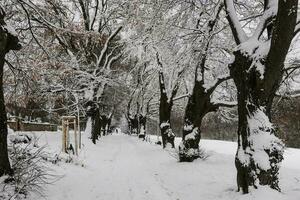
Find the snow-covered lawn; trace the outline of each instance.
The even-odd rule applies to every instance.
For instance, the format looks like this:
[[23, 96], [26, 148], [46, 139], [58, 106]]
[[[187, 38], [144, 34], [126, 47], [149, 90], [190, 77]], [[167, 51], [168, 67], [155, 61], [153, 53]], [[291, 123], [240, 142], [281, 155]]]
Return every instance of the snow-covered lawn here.
[[[300, 199], [300, 149], [287, 149], [280, 174], [282, 193], [277, 192], [263, 187], [257, 190], [252, 191], [247, 196], [236, 192], [236, 172], [234, 164], [234, 157], [236, 149], [236, 143], [212, 140], [201, 140], [201, 145], [206, 151], [209, 156], [206, 160], [197, 160], [192, 163], [179, 163], [175, 157], [175, 152], [164, 150], [160, 146], [153, 144], [156, 140], [156, 136], [151, 137], [152, 143], [141, 141], [137, 137], [120, 134], [116, 134], [103, 137], [98, 141], [97, 145], [93, 145], [87, 136], [83, 135], [83, 146], [76, 164], [60, 162], [56, 165], [50, 164], [57, 175], [62, 175], [62, 178], [52, 185], [47, 186], [46, 191], [46, 199], [53, 200], [200, 200], [235, 200], [239, 199], [248, 200], [265, 200], [269, 199], [296, 200]], [[60, 152], [61, 148], [61, 134], [53, 132], [35, 132], [34, 134], [40, 138], [40, 144], [47, 144], [47, 151], [52, 152], [53, 155]], [[40, 199], [40, 197], [31, 197], [28, 199], [35, 200]], [[177, 138], [176, 143], [181, 139]]]

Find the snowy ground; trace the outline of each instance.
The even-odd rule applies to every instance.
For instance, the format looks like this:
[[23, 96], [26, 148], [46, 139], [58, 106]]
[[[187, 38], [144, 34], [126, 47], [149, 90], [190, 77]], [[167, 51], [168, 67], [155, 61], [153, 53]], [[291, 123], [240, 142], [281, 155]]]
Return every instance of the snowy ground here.
[[[57, 174], [63, 176], [60, 180], [46, 188], [46, 199], [51, 200], [170, 200], [194, 200], [198, 199], [209, 200], [235, 200], [239, 199], [248, 200], [264, 200], [269, 199], [296, 200], [300, 199], [300, 149], [287, 149], [280, 176], [281, 182], [282, 194], [267, 188], [262, 188], [253, 191], [246, 196], [236, 192], [236, 184], [235, 179], [236, 173], [234, 165], [234, 156], [236, 149], [236, 144], [232, 142], [228, 142], [211, 140], [201, 140], [202, 147], [206, 150], [209, 156], [206, 160], [198, 160], [192, 163], [179, 163], [175, 157], [174, 152], [164, 150], [159, 146], [154, 144], [156, 137], [151, 137], [152, 143], [148, 143], [140, 140], [136, 137], [119, 134], [102, 137], [98, 142], [97, 145], [93, 145], [87, 137], [83, 135], [83, 148], [80, 153], [78, 161], [79, 165], [61, 162], [57, 165], [50, 164]], [[59, 153], [61, 148], [61, 134], [53, 132], [36, 132], [35, 135], [40, 138], [40, 143], [47, 144], [47, 150], [54, 153]], [[35, 200], [40, 199], [40, 197], [30, 197], [29, 199]]]

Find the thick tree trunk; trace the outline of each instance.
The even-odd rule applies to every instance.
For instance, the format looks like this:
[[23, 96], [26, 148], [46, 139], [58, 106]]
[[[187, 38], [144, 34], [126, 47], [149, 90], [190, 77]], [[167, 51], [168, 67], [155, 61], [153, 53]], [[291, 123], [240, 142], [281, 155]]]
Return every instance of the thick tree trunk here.
[[93, 109], [92, 118], [91, 116], [92, 120], [92, 137], [91, 135], [92, 139], [92, 141], [95, 145], [96, 144], [96, 140], [97, 142], [99, 136], [101, 136], [101, 120], [99, 110], [97, 107], [94, 111]]
[[5, 174], [11, 175], [13, 172], [11, 168], [8, 156], [7, 143], [7, 136], [8, 132], [7, 125], [7, 118], [6, 114], [4, 97], [3, 86], [3, 71], [5, 60], [5, 55], [11, 50], [17, 50], [21, 49], [21, 45], [19, 43], [17, 36], [12, 34], [7, 28], [6, 24], [4, 21], [5, 13], [2, 7], [0, 5], [0, 176], [1, 176]]
[[184, 162], [190, 162], [195, 159], [200, 157], [199, 144], [201, 136], [201, 127], [202, 121], [205, 115], [210, 112], [214, 111], [217, 109], [210, 101], [210, 97], [211, 93], [209, 90], [205, 89], [203, 85], [204, 85], [203, 81], [195, 81], [195, 83], [192, 94], [189, 98], [185, 113], [182, 141], [179, 147], [179, 161]]
[[[173, 99], [172, 101], [173, 96], [177, 93], [178, 87], [175, 87], [173, 90], [172, 95], [169, 100], [168, 98], [165, 86], [164, 76], [162, 71], [160, 71], [159, 74], [160, 96], [159, 115], [159, 123], [162, 139], [163, 148], [166, 148], [168, 144], [170, 144], [172, 148], [175, 148], [174, 139], [175, 141], [175, 135], [172, 130], [170, 122], [171, 112], [173, 104]], [[158, 62], [162, 67], [162, 65], [157, 56]]]
[[269, 115], [270, 110], [267, 109], [268, 102], [262, 98], [261, 91], [263, 83], [254, 68], [251, 70], [244, 70], [249, 69], [252, 63], [251, 60], [245, 57], [241, 53], [236, 52], [235, 57], [235, 61], [231, 68], [232, 76], [236, 84], [238, 91], [238, 113], [239, 117], [238, 138], [238, 148], [235, 161], [237, 172], [237, 180], [238, 188], [243, 190], [244, 193], [248, 193], [248, 186], [268, 185], [272, 188], [279, 190], [278, 181], [279, 164], [283, 158], [283, 152], [284, 146], [280, 139], [275, 136], [275, 130], [273, 126], [270, 122]]
[[146, 116], [140, 115], [139, 118], [139, 133], [138, 137], [144, 139], [145, 139], [146, 133]]
[[107, 134], [111, 134], [112, 133], [111, 126], [112, 116], [111, 116], [109, 117], [108, 117], [106, 129], [107, 129]]
[[[271, 122], [271, 110], [274, 97], [282, 79], [285, 58], [294, 35], [294, 31], [296, 23], [298, 0], [281, 1], [275, 2], [279, 5], [275, 5], [266, 0], [264, 16], [268, 16], [271, 10], [278, 9], [275, 17], [269, 22], [264, 19], [266, 23], [259, 26], [255, 33], [263, 34], [264, 29], [268, 31], [268, 38], [261, 39], [259, 35], [255, 34], [249, 39], [243, 36], [242, 30], [238, 28], [231, 9], [229, 9], [227, 17], [235, 39], [239, 46], [234, 54], [235, 58], [234, 62], [230, 65], [230, 73], [237, 87], [238, 95], [238, 113], [239, 117], [238, 138], [238, 147], [235, 162], [237, 170], [237, 180], [238, 190], [242, 189], [243, 193], [248, 193], [249, 186], [256, 188], [260, 185], [267, 185], [274, 189], [279, 190], [278, 179], [279, 165], [283, 158], [283, 154], [284, 146], [281, 140], [275, 136], [275, 129]], [[257, 43], [257, 47], [249, 50], [249, 44], [255, 44], [255, 39]], [[225, 1], [226, 7], [230, 5], [231, 1]]]
[[171, 105], [165, 100], [164, 101], [161, 97], [160, 102], [160, 110], [159, 114], [160, 124], [160, 128], [162, 139], [163, 148], [166, 148], [169, 143], [173, 149], [174, 147], [175, 149], [174, 139], [175, 141], [175, 135], [172, 130], [170, 122], [171, 108], [170, 109]]
[[107, 120], [105, 115], [101, 115], [100, 117], [101, 121], [101, 128], [100, 135], [101, 135], [105, 136], [106, 134], [106, 130]]
[[160, 123], [160, 127], [162, 139], [163, 148], [166, 148], [169, 143], [171, 148], [175, 148], [174, 139], [175, 141], [175, 134], [174, 134], [170, 125], [169, 120], [162, 120]]
[[131, 134], [138, 134], [139, 126], [139, 124], [138, 115], [135, 115], [134, 117], [130, 119], [131, 121]]
[[111, 119], [111, 117], [107, 117], [106, 115], [102, 115], [100, 116], [101, 120], [101, 132], [103, 136], [108, 135], [106, 134], [110, 133]]
[[[11, 175], [12, 171], [8, 157], [7, 144], [7, 136], [8, 132], [7, 127], [7, 118], [6, 114], [4, 98], [3, 87], [3, 71], [5, 54], [2, 52], [0, 52], [0, 176], [4, 175], [5, 174]], [[3, 41], [0, 34], [0, 46]]]
[[132, 118], [129, 116], [127, 116], [128, 127], [128, 131], [127, 131], [130, 136], [132, 133]]

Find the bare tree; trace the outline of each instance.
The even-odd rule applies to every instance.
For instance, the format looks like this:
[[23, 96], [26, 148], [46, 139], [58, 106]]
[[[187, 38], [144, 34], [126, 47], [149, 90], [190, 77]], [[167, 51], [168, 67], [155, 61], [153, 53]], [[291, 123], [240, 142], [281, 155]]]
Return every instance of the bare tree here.
[[[62, 61], [66, 62], [56, 73], [58, 77], [64, 78], [60, 83], [48, 85], [47, 91], [51, 92], [60, 93], [74, 94], [81, 97], [79, 104], [88, 110], [88, 114], [92, 119], [92, 138], [97, 138], [103, 129], [111, 119], [100, 113], [102, 109], [102, 97], [111, 85], [116, 64], [120, 65], [119, 61], [122, 55], [122, 44], [118, 35], [123, 27], [114, 21], [119, 17], [119, 2], [101, 1], [96, 0], [90, 1], [76, 1], [72, 0], [66, 1], [44, 1], [36, 2], [29, 0], [18, 0], [20, 6], [27, 16], [29, 27], [34, 34], [36, 27], [41, 27], [42, 30], [46, 29], [47, 38], [51, 41], [42, 38], [42, 43], [35, 37], [40, 46], [48, 56], [50, 66], [57, 62], [56, 59], [60, 59], [60, 65], [63, 65]], [[52, 56], [57, 50], [50, 46], [42, 45], [45, 43], [55, 41], [56, 48], [64, 51], [56, 57]], [[49, 72], [49, 77], [53, 77], [53, 71]], [[74, 7], [75, 11], [71, 11], [68, 6]], [[79, 18], [77, 13], [81, 13]]]
[[[179, 147], [179, 161], [192, 161], [200, 156], [199, 144], [201, 136], [201, 128], [203, 119], [208, 113], [217, 111], [221, 107], [231, 107], [235, 106], [235, 102], [225, 102], [227, 101], [217, 102], [212, 99], [213, 94], [222, 83], [230, 79], [230, 77], [222, 68], [218, 69], [218, 75], [212, 80], [208, 79], [210, 68], [208, 64], [214, 55], [213, 50], [213, 45], [218, 43], [218, 33], [222, 31], [223, 27], [219, 25], [221, 12], [223, 8], [223, 4], [219, 2], [215, 3], [214, 1], [208, 1], [206, 14], [203, 14], [197, 23], [196, 28], [200, 33], [197, 33], [202, 40], [197, 45], [202, 47], [196, 55], [196, 64], [194, 71], [193, 87], [186, 106], [184, 120], [184, 125], [182, 135], [182, 141]], [[224, 66], [225, 64], [221, 62], [217, 58], [217, 61], [213, 61], [214, 65], [218, 66], [218, 63]], [[204, 24], [199, 25], [200, 21]]]
[[157, 58], [157, 62], [159, 66], [158, 74], [159, 76], [160, 99], [159, 102], [159, 124], [161, 132], [163, 148], [165, 148], [169, 143], [173, 149], [174, 147], [175, 149], [174, 139], [175, 141], [175, 135], [171, 127], [171, 113], [174, 102], [174, 98], [175, 98], [179, 88], [180, 80], [184, 71], [184, 68], [178, 72], [177, 77], [175, 83], [171, 89], [170, 90], [171, 95], [169, 96], [167, 92], [165, 78], [163, 70], [163, 65], [161, 61], [160, 60], [158, 52], [156, 56]]

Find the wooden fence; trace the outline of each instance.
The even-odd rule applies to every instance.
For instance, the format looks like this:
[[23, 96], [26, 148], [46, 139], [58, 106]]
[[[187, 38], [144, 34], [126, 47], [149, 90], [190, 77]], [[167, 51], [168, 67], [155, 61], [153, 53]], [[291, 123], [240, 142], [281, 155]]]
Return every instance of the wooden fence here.
[[15, 121], [7, 121], [8, 126], [15, 131], [57, 131], [57, 125], [55, 124], [44, 123], [30, 122], [26, 122], [17, 120]]

